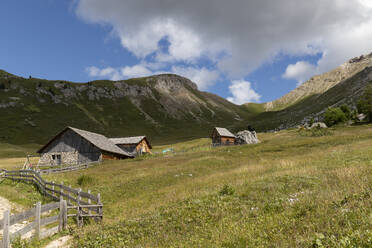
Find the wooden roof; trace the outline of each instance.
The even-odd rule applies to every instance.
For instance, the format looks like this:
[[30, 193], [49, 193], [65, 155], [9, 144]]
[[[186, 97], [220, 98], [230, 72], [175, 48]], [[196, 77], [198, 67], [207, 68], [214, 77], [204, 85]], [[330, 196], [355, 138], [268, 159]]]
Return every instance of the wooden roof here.
[[53, 138], [45, 145], [36, 152], [41, 153], [47, 146], [64, 133], [68, 130], [71, 130], [79, 135], [95, 146], [99, 149], [110, 153], [117, 154], [128, 157], [132, 157], [134, 156], [122, 150], [106, 137], [100, 134], [95, 133], [75, 128], [71, 127], [67, 127], [59, 133]]
[[230, 132], [230, 131], [225, 128], [215, 127], [215, 129], [218, 135], [224, 137], [230, 137], [235, 138], [235, 135]]
[[116, 145], [125, 145], [138, 144], [144, 139], [145, 139], [150, 149], [152, 148], [149, 142], [146, 137], [147, 136], [135, 136], [133, 137], [114, 138], [110, 138], [110, 142], [111, 141]]

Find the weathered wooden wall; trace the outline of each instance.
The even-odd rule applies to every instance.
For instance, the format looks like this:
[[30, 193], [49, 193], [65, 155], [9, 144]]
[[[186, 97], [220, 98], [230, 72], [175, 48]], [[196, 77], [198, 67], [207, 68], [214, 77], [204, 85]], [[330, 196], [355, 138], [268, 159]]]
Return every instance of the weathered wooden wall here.
[[137, 154], [138, 153], [151, 153], [151, 151], [148, 145], [148, 144], [144, 138], [136, 147]]
[[61, 154], [61, 159], [63, 164], [72, 164], [75, 162], [76, 164], [81, 163], [99, 161], [101, 155], [101, 151], [96, 147], [82, 137], [71, 130], [68, 130], [54, 140], [47, 146], [43, 149], [42, 153], [41, 162], [46, 163], [51, 160], [53, 154]]

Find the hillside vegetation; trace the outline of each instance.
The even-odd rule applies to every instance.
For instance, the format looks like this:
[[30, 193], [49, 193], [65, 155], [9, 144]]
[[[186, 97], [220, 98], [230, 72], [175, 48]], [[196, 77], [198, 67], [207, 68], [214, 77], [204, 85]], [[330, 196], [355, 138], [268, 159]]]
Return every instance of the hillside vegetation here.
[[66, 126], [71, 126], [103, 134], [109, 137], [147, 135], [154, 144], [166, 143], [201, 137], [208, 137], [212, 127], [218, 125], [230, 127], [237, 124], [245, 127], [245, 122], [251, 114], [239, 106], [233, 104], [222, 98], [212, 94], [198, 91], [196, 85], [188, 79], [175, 75], [161, 75], [145, 78], [140, 78], [114, 82], [110, 81], [97, 81], [86, 83], [74, 83], [62, 81], [51, 81], [33, 78], [27, 79], [15, 76], [3, 71], [0, 74], [0, 137], [0, 142], [14, 144], [36, 143], [43, 144]]
[[[257, 134], [262, 143], [254, 145], [214, 148], [209, 147], [210, 139], [201, 139], [153, 148], [155, 153], [167, 148], [173, 148], [175, 153], [159, 154], [147, 157], [140, 157], [133, 160], [109, 161], [95, 167], [81, 171], [47, 176], [48, 179], [101, 193], [104, 204], [104, 222], [102, 226], [93, 224], [81, 230], [73, 231], [75, 247], [368, 247], [372, 246], [371, 217], [372, 213], [372, 125], [330, 128], [325, 136], [312, 137], [296, 130], [281, 131], [277, 133]], [[0, 187], [0, 195], [4, 196], [10, 187], [3, 183]], [[32, 190], [23, 190], [22, 195], [31, 194]]]
[[351, 59], [340, 66], [330, 71], [323, 74], [314, 76], [309, 80], [300, 85], [299, 87], [285, 95], [274, 101], [270, 102], [264, 104], [265, 109], [270, 111], [277, 110], [282, 110], [307, 98], [313, 95], [317, 95], [322, 94], [336, 85], [362, 71], [366, 68], [372, 66], [372, 53], [368, 55], [358, 57]]

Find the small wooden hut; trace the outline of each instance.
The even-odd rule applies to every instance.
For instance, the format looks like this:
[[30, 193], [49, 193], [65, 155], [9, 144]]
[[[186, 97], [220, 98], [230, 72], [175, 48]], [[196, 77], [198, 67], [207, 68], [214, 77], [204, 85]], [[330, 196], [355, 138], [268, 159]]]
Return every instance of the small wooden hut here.
[[223, 146], [234, 145], [235, 143], [235, 139], [236, 139], [235, 135], [225, 128], [215, 127], [213, 130], [211, 137], [212, 139], [212, 145], [215, 146]]
[[115, 138], [110, 138], [110, 142], [111, 140], [115, 145], [119, 147], [124, 151], [131, 154], [135, 155], [140, 155], [148, 153], [152, 154], [151, 153], [152, 146], [151, 145], [146, 137], [147, 136], [137, 136], [133, 137]]

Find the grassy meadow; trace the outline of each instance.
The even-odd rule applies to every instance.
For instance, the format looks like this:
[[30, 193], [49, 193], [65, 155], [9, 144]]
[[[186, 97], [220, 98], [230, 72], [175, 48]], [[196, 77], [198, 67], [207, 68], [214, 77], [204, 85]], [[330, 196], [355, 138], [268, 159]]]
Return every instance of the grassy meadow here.
[[[229, 147], [210, 148], [210, 139], [201, 139], [165, 146], [153, 147], [154, 155], [141, 157], [131, 160], [107, 161], [100, 165], [81, 171], [46, 176], [47, 179], [90, 190], [94, 193], [100, 192], [104, 206], [104, 224], [93, 224], [71, 232], [74, 236], [74, 246], [79, 247], [372, 247], [372, 125], [338, 127], [327, 132], [323, 136], [296, 130], [289, 130], [276, 133], [258, 133], [261, 144]], [[28, 185], [3, 181], [0, 185], [0, 195], [18, 203], [27, 205], [30, 201], [22, 200], [34, 194]], [[6, 156], [0, 163], [7, 161], [6, 167], [10, 168], [17, 165], [17, 160]], [[15, 196], [10, 193], [14, 186], [21, 188]], [[173, 152], [163, 154], [161, 151], [167, 148], [173, 148]]]

